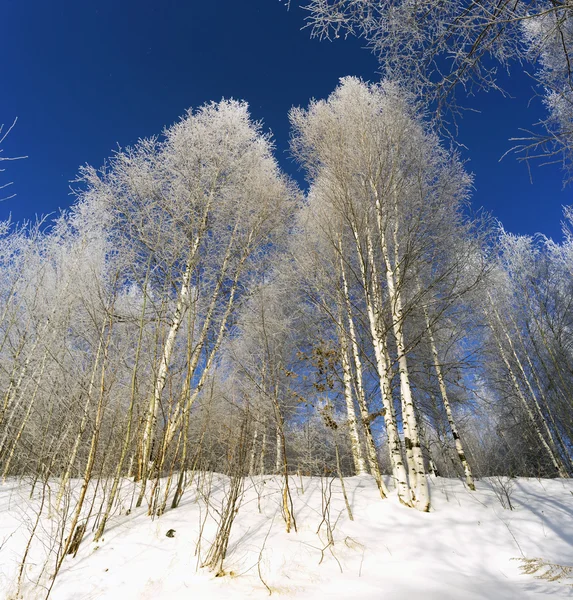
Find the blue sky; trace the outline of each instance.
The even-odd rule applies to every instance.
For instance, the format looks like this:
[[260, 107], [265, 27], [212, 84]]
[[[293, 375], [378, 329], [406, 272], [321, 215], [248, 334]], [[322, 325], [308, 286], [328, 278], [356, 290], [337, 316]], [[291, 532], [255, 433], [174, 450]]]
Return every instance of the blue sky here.
[[[338, 40], [334, 43], [311, 40], [304, 26], [304, 12], [293, 4], [289, 12], [280, 0], [137, 0], [1, 0], [0, 15], [3, 28], [0, 44], [3, 59], [0, 68], [0, 123], [9, 123], [18, 115], [18, 124], [4, 145], [4, 156], [26, 154], [29, 159], [5, 164], [7, 171], [0, 174], [0, 183], [13, 180], [16, 197], [0, 204], [0, 218], [28, 219], [67, 207], [73, 200], [69, 187], [81, 164], [101, 165], [117, 146], [131, 145], [140, 137], [156, 134], [179, 118], [187, 108], [227, 96], [249, 101], [252, 114], [275, 133], [278, 159], [285, 170], [302, 181], [301, 175], [288, 155], [288, 109], [294, 105], [306, 105], [311, 97], [327, 97], [341, 76], [353, 75], [376, 81], [377, 63], [358, 40]], [[460, 124], [458, 141], [468, 147], [462, 153], [475, 177], [474, 207], [484, 207], [502, 222], [507, 230], [517, 233], [542, 233], [560, 239], [561, 206], [573, 203], [572, 187], [563, 191], [558, 166], [534, 168], [532, 185], [526, 167], [509, 155], [499, 164], [499, 158], [511, 145], [507, 138], [519, 135], [519, 127], [528, 127], [542, 115], [539, 101], [526, 108], [533, 95], [530, 80], [517, 68], [504, 82], [513, 99], [495, 93], [481, 94], [467, 102], [482, 114], [469, 113]]]

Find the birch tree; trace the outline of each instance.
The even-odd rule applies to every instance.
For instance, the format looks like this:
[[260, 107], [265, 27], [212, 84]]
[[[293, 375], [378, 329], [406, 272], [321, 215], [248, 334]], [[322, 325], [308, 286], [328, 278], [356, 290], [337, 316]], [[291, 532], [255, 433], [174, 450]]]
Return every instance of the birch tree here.
[[[98, 194], [109, 208], [117, 240], [132, 247], [135, 273], [149, 264], [153, 275], [151, 284], [167, 295], [168, 321], [161, 335], [160, 349], [142, 433], [138, 475], [143, 481], [141, 503], [152, 457], [160, 472], [168, 448], [205, 383], [227, 330], [234, 307], [257, 267], [258, 252], [271, 242], [275, 230], [283, 225], [291, 207], [292, 189], [278, 171], [270, 140], [250, 118], [246, 104], [234, 101], [207, 104], [166, 130], [162, 139], [141, 140], [134, 148], [119, 152], [100, 173], [90, 168], [83, 171], [89, 194]], [[175, 350], [187, 311], [193, 314], [190, 324], [192, 340], [184, 386], [170, 409], [163, 407], [167, 417], [159, 433], [157, 420]], [[157, 456], [152, 456], [152, 441], [157, 438]]]
[[484, 308], [495, 345], [509, 378], [514, 396], [518, 401], [543, 453], [548, 459], [555, 473], [566, 478], [571, 459], [566, 440], [569, 436], [566, 426], [556, 414], [556, 407], [561, 415], [562, 400], [569, 394], [571, 383], [564, 366], [570, 361], [567, 355], [568, 338], [567, 329], [570, 318], [569, 293], [566, 298], [560, 293], [568, 283], [568, 277], [559, 269], [555, 269], [556, 245], [548, 241], [538, 246], [532, 238], [503, 234], [501, 238], [502, 255], [491, 288], [487, 293], [488, 302]]
[[[307, 111], [296, 109], [290, 114], [296, 133], [293, 145], [294, 151], [307, 168], [313, 185], [313, 193], [342, 215], [359, 258], [361, 280], [375, 353], [395, 478], [401, 500], [408, 505], [411, 499], [421, 511], [429, 509], [429, 497], [408, 362], [410, 344], [406, 338], [407, 308], [413, 297], [410, 290], [415, 266], [430, 261], [431, 267], [439, 275], [442, 266], [431, 258], [441, 226], [447, 219], [458, 219], [460, 202], [465, 198], [469, 181], [458, 161], [443, 151], [434, 136], [425, 131], [403, 91], [389, 83], [378, 86], [370, 86], [348, 77], [327, 101], [314, 102]], [[399, 382], [401, 409], [411, 492], [404, 477], [399, 438], [392, 395], [392, 367], [396, 363]]]
[[365, 351], [362, 335], [363, 304], [354, 296], [355, 288], [349, 280], [349, 273], [355, 273], [358, 268], [348, 253], [341, 237], [344, 226], [328, 207], [321, 204], [320, 198], [311, 191], [308, 204], [299, 214], [297, 232], [292, 241], [292, 255], [295, 266], [295, 278], [308, 305], [321, 313], [325, 317], [314, 325], [316, 335], [324, 339], [326, 335], [339, 347], [340, 383], [345, 403], [346, 420], [342, 422], [342, 430], [348, 433], [355, 474], [365, 473], [366, 462], [371, 475], [375, 478], [383, 499], [388, 493], [380, 469], [372, 428], [373, 421], [384, 413], [380, 406], [375, 406], [367, 399], [365, 379], [370, 375], [364, 365], [370, 363], [371, 357]]

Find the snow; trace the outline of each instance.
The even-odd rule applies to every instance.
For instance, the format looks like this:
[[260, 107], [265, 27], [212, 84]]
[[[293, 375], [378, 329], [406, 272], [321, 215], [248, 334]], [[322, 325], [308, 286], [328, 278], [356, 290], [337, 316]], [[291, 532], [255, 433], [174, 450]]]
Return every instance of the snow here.
[[[500, 486], [496, 479], [477, 481], [477, 492], [471, 492], [458, 480], [431, 478], [432, 511], [426, 514], [400, 505], [394, 496], [381, 501], [374, 480], [366, 475], [344, 480], [355, 520], [349, 520], [338, 480], [293, 476], [290, 481], [298, 532], [286, 533], [281, 513], [280, 478], [272, 476], [245, 479], [245, 493], [234, 523], [222, 578], [201, 567], [217, 528], [217, 514], [230, 483], [227, 477], [215, 474], [196, 478], [184, 495], [180, 506], [155, 519], [148, 518], [146, 506], [126, 514], [135, 491], [133, 482], [123, 482], [120, 503], [101, 541], [94, 544], [90, 526], [76, 557], [67, 556], [49, 597], [55, 600], [119, 599], [123, 600], [205, 598], [216, 600], [269, 597], [269, 587], [274, 597], [349, 600], [422, 598], [426, 600], [510, 600], [534, 598], [573, 598], [573, 575], [552, 582], [541, 578], [543, 568], [533, 575], [522, 572], [522, 557], [573, 567], [573, 480], [511, 479], [513, 511], [503, 508], [494, 490]], [[40, 501], [36, 496], [31, 502], [29, 485], [10, 480], [0, 487], [0, 598], [13, 598], [18, 570]], [[46, 590], [32, 584], [36, 581], [48, 586], [55, 556], [41, 574], [58, 522], [44, 512], [27, 562], [21, 596], [27, 600], [46, 597]], [[329, 546], [323, 510], [331, 489], [330, 522], [334, 544]], [[204, 496], [211, 487], [209, 510]], [[175, 529], [174, 537], [165, 536], [169, 529]], [[93, 514], [100, 510], [97, 502]]]

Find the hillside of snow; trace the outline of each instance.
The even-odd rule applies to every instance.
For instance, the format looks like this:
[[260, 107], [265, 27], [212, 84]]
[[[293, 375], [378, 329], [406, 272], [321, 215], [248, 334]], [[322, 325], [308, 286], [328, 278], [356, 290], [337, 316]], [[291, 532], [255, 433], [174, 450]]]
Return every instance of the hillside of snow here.
[[[49, 595], [54, 600], [116, 599], [131, 600], [213, 599], [218, 600], [274, 597], [349, 600], [422, 598], [426, 600], [510, 600], [534, 598], [573, 598], [573, 548], [573, 480], [493, 479], [478, 481], [476, 492], [469, 492], [459, 480], [431, 479], [432, 513], [423, 513], [401, 506], [394, 497], [381, 501], [374, 480], [365, 476], [344, 479], [354, 521], [349, 518], [338, 479], [289, 477], [297, 531], [286, 532], [281, 512], [281, 479], [273, 476], [246, 479], [239, 508], [232, 529], [222, 577], [202, 567], [216, 532], [222, 505], [229, 488], [229, 479], [219, 474], [197, 474], [178, 508], [153, 519], [147, 515], [147, 507], [129, 510], [135, 490], [132, 482], [123, 483], [120, 502], [102, 540], [94, 544], [92, 528], [100, 506], [94, 501], [86, 534], [76, 556], [67, 556]], [[9, 480], [0, 488], [0, 598], [15, 598], [15, 584], [41, 501], [38, 493], [30, 500], [30, 486]], [[57, 546], [57, 518], [45, 508], [53, 499], [53, 489], [45, 502], [21, 576], [21, 597], [27, 600], [46, 597]], [[507, 507], [508, 497], [514, 510], [502, 507], [500, 496]]]

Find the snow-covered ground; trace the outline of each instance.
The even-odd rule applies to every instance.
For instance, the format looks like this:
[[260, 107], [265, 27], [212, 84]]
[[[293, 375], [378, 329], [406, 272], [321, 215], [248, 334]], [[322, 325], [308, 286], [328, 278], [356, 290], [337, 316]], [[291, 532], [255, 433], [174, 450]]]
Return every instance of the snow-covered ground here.
[[[225, 566], [226, 576], [218, 577], [200, 566], [207, 553], [216, 530], [217, 514], [230, 481], [221, 475], [212, 475], [209, 511], [195, 481], [188, 489], [179, 508], [152, 520], [143, 508], [126, 513], [132, 498], [133, 484], [125, 482], [121, 492], [122, 502], [101, 541], [94, 544], [90, 528], [75, 558], [67, 557], [50, 595], [54, 600], [119, 599], [123, 600], [166, 599], [224, 600], [273, 596], [291, 598], [399, 600], [417, 598], [425, 600], [516, 600], [532, 598], [573, 598], [573, 572], [555, 582], [540, 578], [549, 568], [541, 567], [534, 575], [523, 572], [524, 559], [540, 559], [544, 562], [573, 567], [573, 480], [512, 479], [512, 511], [503, 508], [495, 492], [496, 480], [481, 480], [472, 494], [458, 480], [433, 479], [431, 483], [433, 511], [425, 514], [400, 506], [395, 497], [381, 501], [373, 479], [364, 476], [345, 479], [354, 520], [348, 518], [338, 480], [298, 477], [290, 479], [297, 530], [286, 533], [281, 513], [280, 479], [273, 477], [246, 479], [244, 497], [234, 523]], [[33, 524], [39, 500], [29, 501], [29, 487], [9, 481], [0, 487], [0, 598], [11, 598], [20, 563]], [[29, 583], [38, 580], [55, 526], [46, 516], [41, 522], [24, 571], [22, 597], [26, 600], [45, 597], [46, 592]], [[329, 545], [324, 507], [328, 508], [333, 544]], [[54, 558], [41, 577], [47, 584]], [[205, 492], [209, 487], [205, 481], [200, 486]], [[173, 538], [165, 535], [172, 528]]]

